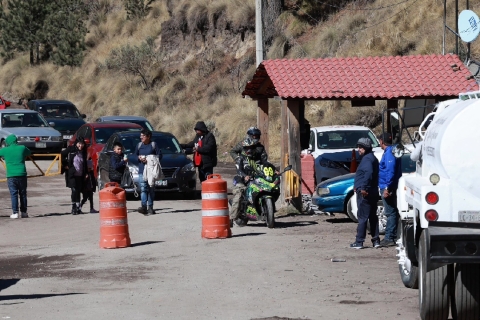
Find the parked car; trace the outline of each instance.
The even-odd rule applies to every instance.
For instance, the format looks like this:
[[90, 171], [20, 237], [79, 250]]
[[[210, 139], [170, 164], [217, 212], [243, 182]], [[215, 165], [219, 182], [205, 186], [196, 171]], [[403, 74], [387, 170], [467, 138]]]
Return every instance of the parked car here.
[[[194, 196], [196, 188], [196, 173], [195, 168], [192, 162], [183, 152], [178, 141], [175, 136], [169, 133], [153, 131], [152, 135], [152, 139], [162, 151], [163, 156], [160, 162], [165, 179], [156, 181], [155, 192], [183, 192], [186, 198], [190, 198]], [[98, 185], [99, 189], [104, 188], [105, 183], [109, 181], [109, 169], [111, 156], [113, 152], [113, 144], [118, 141], [124, 146], [124, 153], [128, 155], [128, 165], [131, 173], [138, 193], [140, 193], [140, 189], [138, 177], [138, 157], [133, 154], [137, 146], [140, 142], [140, 134], [137, 132], [117, 132], [110, 137], [102, 150], [99, 154], [98, 167]], [[122, 186], [128, 194], [134, 193], [136, 189], [132, 186]]]
[[369, 128], [362, 126], [342, 125], [336, 126], [324, 126], [311, 128], [310, 134], [309, 149], [303, 152], [308, 152], [312, 154], [315, 160], [314, 169], [315, 167], [315, 177], [317, 184], [325, 180], [349, 173], [352, 156], [352, 150], [356, 149], [356, 145], [359, 139], [363, 137], [367, 137], [371, 139], [373, 144], [373, 150], [376, 156], [380, 159], [383, 152], [379, 145], [379, 142], [373, 132]]
[[80, 127], [68, 142], [68, 145], [73, 145], [77, 137], [83, 137], [88, 145], [87, 150], [87, 158], [91, 157], [92, 158], [95, 176], [97, 176], [97, 170], [98, 154], [103, 148], [108, 139], [113, 133], [123, 131], [140, 131], [143, 129], [140, 125], [132, 123], [108, 122], [99, 123], [95, 122], [93, 123], [87, 123]]
[[[338, 212], [347, 214], [353, 221], [358, 222], [356, 214], [357, 208], [356, 201], [353, 190], [354, 179], [355, 173], [345, 174], [322, 182], [317, 186], [316, 191], [312, 199], [312, 203], [317, 206], [320, 211], [332, 213]], [[402, 174], [405, 175], [415, 173], [416, 163], [410, 159], [410, 154], [406, 153], [401, 157], [402, 165]], [[383, 215], [383, 204], [381, 200], [379, 200], [377, 213], [380, 217], [380, 230], [384, 231], [386, 220]]]
[[99, 118], [98, 118], [94, 121], [99, 122], [111, 121], [126, 122], [135, 123], [141, 125], [142, 127], [151, 131], [154, 131], [154, 129], [150, 122], [145, 118], [140, 116], [104, 116]]
[[74, 104], [66, 100], [30, 100], [27, 104], [30, 109], [39, 112], [49, 123], [49, 124], [62, 133], [64, 145], [62, 146], [66, 147], [69, 140], [73, 135], [85, 122], [86, 115], [80, 113]]
[[0, 124], [0, 147], [6, 147], [5, 139], [11, 134], [15, 134], [17, 137], [18, 143], [27, 147], [34, 153], [60, 153], [63, 145], [61, 133], [49, 126], [46, 120], [38, 113], [36, 111], [24, 109], [2, 109], [0, 112], [1, 123]]
[[2, 109], [6, 109], [6, 108], [11, 106], [11, 103], [10, 102], [5, 100], [4, 98], [0, 96], [0, 110]]

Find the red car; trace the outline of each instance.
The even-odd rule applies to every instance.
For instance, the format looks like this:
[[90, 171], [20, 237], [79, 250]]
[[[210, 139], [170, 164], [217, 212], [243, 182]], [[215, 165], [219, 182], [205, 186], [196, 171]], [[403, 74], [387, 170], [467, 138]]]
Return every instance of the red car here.
[[77, 137], [83, 137], [88, 144], [87, 153], [87, 158], [92, 158], [95, 176], [97, 176], [97, 170], [98, 154], [103, 148], [106, 142], [113, 133], [124, 131], [142, 131], [142, 126], [133, 123], [121, 122], [94, 122], [92, 123], [87, 123], [81, 126], [68, 142], [68, 145], [73, 145]]
[[11, 103], [10, 102], [5, 100], [4, 98], [0, 96], [0, 109], [7, 109], [5, 108], [10, 107]]

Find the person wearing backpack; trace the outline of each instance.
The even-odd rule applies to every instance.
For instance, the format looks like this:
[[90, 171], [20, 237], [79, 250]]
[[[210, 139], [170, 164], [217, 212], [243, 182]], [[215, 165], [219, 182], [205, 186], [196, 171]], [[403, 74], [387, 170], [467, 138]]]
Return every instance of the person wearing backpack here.
[[141, 207], [138, 208], [138, 212], [146, 215], [150, 215], [154, 214], [153, 205], [154, 200], [155, 196], [155, 186], [150, 186], [147, 181], [145, 181], [143, 176], [145, 167], [147, 163], [147, 156], [152, 155], [156, 156], [159, 162], [162, 158], [162, 154], [161, 150], [152, 139], [152, 132], [146, 128], [141, 131], [140, 138], [141, 142], [137, 146], [135, 150], [134, 154], [136, 154], [139, 160], [138, 172], [139, 176], [139, 180], [141, 195]]
[[185, 144], [181, 144], [182, 149], [188, 149], [192, 150], [186, 154], [194, 153], [193, 161], [196, 168], [198, 166], [198, 172], [200, 183], [206, 180], [208, 175], [213, 174], [213, 169], [217, 164], [217, 146], [215, 136], [209, 131], [208, 131], [207, 127], [203, 121], [196, 122], [194, 129], [196, 133], [194, 139], [190, 142]]

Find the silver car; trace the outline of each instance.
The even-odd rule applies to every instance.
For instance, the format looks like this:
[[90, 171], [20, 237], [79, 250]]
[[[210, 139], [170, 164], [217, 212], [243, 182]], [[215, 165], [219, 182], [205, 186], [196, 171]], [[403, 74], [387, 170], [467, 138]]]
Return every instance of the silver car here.
[[108, 122], [112, 121], [123, 122], [128, 122], [138, 124], [142, 126], [142, 127], [151, 131], [155, 131], [152, 125], [145, 117], [139, 116], [122, 116], [118, 115], [120, 116], [103, 116], [96, 119], [95, 122]]
[[25, 109], [5, 109], [0, 111], [0, 116], [1, 120], [0, 127], [0, 147], [2, 148], [6, 146], [5, 139], [10, 135], [14, 133], [17, 137], [18, 144], [24, 145], [30, 149], [34, 153], [60, 153], [63, 145], [62, 136], [60, 132], [51, 127], [49, 123], [36, 111]]

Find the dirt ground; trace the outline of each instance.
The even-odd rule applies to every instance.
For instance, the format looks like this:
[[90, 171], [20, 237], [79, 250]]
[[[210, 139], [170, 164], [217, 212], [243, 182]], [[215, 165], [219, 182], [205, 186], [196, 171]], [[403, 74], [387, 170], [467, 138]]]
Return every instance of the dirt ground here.
[[[69, 189], [65, 188], [63, 176], [29, 178], [28, 197], [30, 219], [10, 219], [11, 209], [8, 189], [5, 182], [0, 182], [0, 319], [303, 319], [418, 319], [418, 291], [405, 288], [400, 279], [394, 248], [353, 250], [346, 247], [354, 240], [356, 225], [340, 213], [333, 217], [324, 215], [300, 215], [277, 218], [276, 229], [267, 229], [263, 223], [252, 223], [245, 227], [232, 229], [232, 239], [202, 239], [201, 200], [184, 200], [172, 194], [161, 195], [154, 205], [156, 215], [144, 216], [136, 212], [139, 201], [127, 201], [129, 230], [132, 247], [119, 249], [99, 249], [99, 214], [70, 215]], [[234, 173], [230, 167], [221, 167], [217, 170], [228, 182]], [[332, 258], [346, 259], [346, 262], [331, 262]], [[98, 210], [98, 192], [95, 196], [95, 205]], [[29, 172], [33, 174], [33, 167], [29, 164]], [[0, 167], [0, 179], [5, 176]]]

